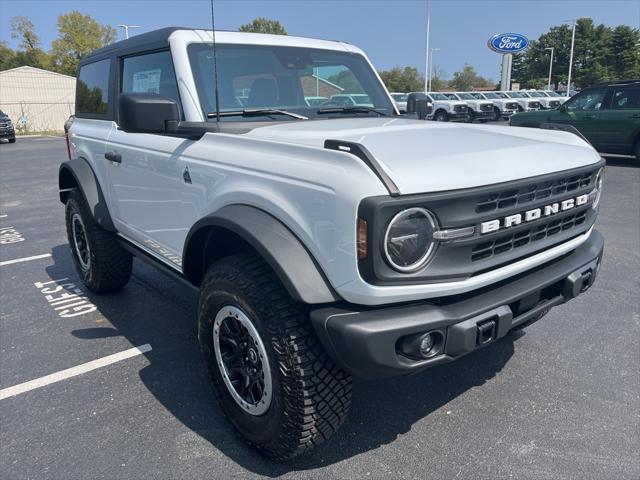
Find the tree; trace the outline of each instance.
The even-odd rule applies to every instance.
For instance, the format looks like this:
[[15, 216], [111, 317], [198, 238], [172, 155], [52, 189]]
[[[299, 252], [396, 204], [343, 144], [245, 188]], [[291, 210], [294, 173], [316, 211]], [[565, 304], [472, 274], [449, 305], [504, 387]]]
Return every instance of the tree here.
[[416, 68], [407, 66], [403, 68], [398, 66], [388, 70], [381, 71], [378, 73], [389, 91], [394, 92], [411, 92], [424, 91], [424, 77], [419, 74]]
[[[604, 25], [594, 25], [593, 19], [586, 18], [577, 20], [572, 75], [572, 84], [578, 87], [584, 87], [608, 80], [631, 78], [638, 78], [640, 74], [640, 30], [625, 26], [619, 26], [613, 29]], [[530, 46], [525, 52], [514, 56], [512, 76], [523, 88], [534, 88], [547, 83], [550, 57], [546, 48], [554, 47], [554, 55], [552, 85], [566, 84], [568, 75], [572, 29], [569, 25], [554, 26], [547, 33], [543, 34], [536, 40], [531, 41]]]
[[465, 63], [462, 71], [454, 72], [452, 80], [449, 82], [449, 86], [453, 87], [459, 91], [468, 91], [475, 87], [484, 87], [492, 84], [492, 82], [478, 75], [475, 70], [474, 67]]
[[359, 82], [351, 70], [343, 70], [338, 73], [327, 78], [327, 81], [339, 86], [343, 89], [342, 93], [349, 94], [356, 94], [365, 93], [362, 88]]
[[77, 11], [73, 11], [67, 14], [59, 15], [57, 23], [59, 33], [57, 39], [52, 42], [51, 52], [54, 68], [61, 73], [76, 76], [79, 61], [83, 56], [96, 49], [113, 42], [117, 36], [115, 29], [107, 25], [102, 25], [89, 15], [84, 15]]
[[16, 56], [16, 52], [10, 48], [6, 41], [0, 41], [0, 71], [10, 69], [19, 66]]
[[31, 20], [23, 16], [16, 16], [11, 19], [11, 37], [15, 39], [20, 39], [18, 50], [14, 53], [13, 60], [14, 66], [18, 66], [27, 65], [39, 68], [47, 68], [50, 62], [47, 53], [42, 50], [39, 36], [35, 33], [35, 28]]
[[444, 70], [436, 64], [432, 65], [431, 84], [431, 91], [439, 91], [445, 89], [447, 86], [447, 81], [443, 79], [446, 76]]
[[261, 17], [255, 19], [251, 22], [240, 26], [238, 31], [244, 32], [248, 32], [268, 34], [287, 35], [286, 31], [279, 21], [268, 19]]

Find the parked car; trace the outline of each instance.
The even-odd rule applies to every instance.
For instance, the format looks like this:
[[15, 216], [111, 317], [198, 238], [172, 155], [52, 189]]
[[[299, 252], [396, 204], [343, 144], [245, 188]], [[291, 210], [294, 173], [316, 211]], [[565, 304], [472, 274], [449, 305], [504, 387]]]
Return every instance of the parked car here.
[[535, 90], [527, 90], [525, 93], [530, 97], [535, 99], [540, 102], [541, 109], [553, 109], [558, 108], [561, 104], [560, 97], [549, 97], [543, 92]]
[[10, 143], [15, 143], [16, 139], [15, 138], [15, 130], [13, 124], [11, 120], [4, 112], [0, 110], [0, 139], [6, 139]]
[[[200, 347], [223, 411], [246, 440], [268, 456], [283, 460], [308, 451], [332, 436], [344, 421], [350, 406], [352, 376], [370, 379], [409, 374], [456, 360], [540, 319], [553, 307], [581, 295], [595, 282], [605, 241], [594, 228], [602, 187], [604, 162], [588, 143], [570, 133], [486, 126], [436, 124], [401, 116], [363, 50], [345, 43], [284, 36], [220, 31], [215, 34], [219, 85], [215, 86], [210, 31], [168, 28], [134, 36], [92, 52], [79, 62], [75, 118], [68, 120], [69, 159], [60, 166], [58, 182], [71, 254], [79, 278], [94, 293], [122, 289], [131, 278], [132, 256], [140, 257], [175, 280], [198, 290], [197, 329]], [[319, 68], [358, 83], [372, 106], [308, 106], [302, 78]], [[234, 83], [247, 91], [247, 107], [238, 104]], [[420, 111], [427, 111], [427, 101], [416, 99]]]
[[541, 102], [537, 99], [531, 98], [526, 92], [522, 91], [509, 91], [505, 92], [501, 92], [508, 98], [515, 100], [518, 104], [518, 112], [540, 110], [542, 106]]
[[448, 121], [459, 122], [464, 122], [468, 121], [468, 107], [465, 102], [458, 100], [453, 100], [444, 94], [436, 92], [426, 93], [433, 106], [432, 113], [428, 118], [435, 121], [448, 122]]
[[369, 96], [365, 94], [337, 94], [331, 96], [326, 102], [319, 104], [325, 106], [354, 106], [358, 105], [372, 107], [374, 106]]
[[390, 94], [392, 98], [396, 104], [400, 113], [405, 113], [407, 110], [407, 103], [408, 93], [392, 92]]
[[495, 117], [494, 110], [494, 105], [492, 102], [480, 99], [470, 93], [461, 92], [457, 92], [454, 94], [455, 99], [463, 101], [468, 105], [468, 122], [472, 123], [475, 119], [481, 122], [485, 122], [494, 118]]
[[561, 105], [567, 101], [569, 99], [565, 96], [560, 96], [557, 92], [550, 90], [542, 90], [539, 92], [541, 92], [546, 96], [555, 99], [559, 101]]
[[518, 111], [518, 103], [513, 100], [508, 98], [504, 98], [495, 92], [468, 92], [477, 98], [489, 100], [494, 104], [494, 113], [493, 120], [507, 119], [512, 115]]
[[543, 124], [572, 125], [600, 152], [604, 153], [634, 155], [640, 160], [640, 79], [623, 82], [613, 82], [599, 85], [584, 89], [571, 98], [556, 110], [550, 111], [519, 113], [511, 118], [511, 126], [538, 127]]

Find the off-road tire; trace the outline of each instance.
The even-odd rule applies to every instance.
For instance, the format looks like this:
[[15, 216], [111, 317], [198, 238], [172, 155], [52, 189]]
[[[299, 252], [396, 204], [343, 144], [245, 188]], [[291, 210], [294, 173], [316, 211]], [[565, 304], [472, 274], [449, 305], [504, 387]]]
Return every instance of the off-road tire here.
[[15, 143], [16, 141], [16, 140], [14, 137], [13, 139], [9, 139], [8, 142], [11, 143]]
[[[212, 265], [208, 270], [202, 283], [198, 311], [198, 336], [204, 360], [211, 375], [219, 403], [231, 422], [245, 439], [268, 457], [281, 461], [294, 457], [320, 444], [338, 430], [347, 416], [351, 399], [351, 376], [333, 363], [324, 350], [312, 327], [307, 306], [293, 300], [269, 266], [257, 254], [250, 252], [230, 256]], [[243, 410], [227, 388], [217, 362], [213, 342], [213, 326], [216, 315], [226, 306], [236, 307], [246, 314], [257, 331], [266, 349], [272, 380], [272, 399], [267, 411], [260, 415], [252, 415]]]
[[[117, 242], [115, 234], [104, 229], [95, 221], [83, 196], [77, 189], [70, 193], [66, 203], [65, 216], [68, 241], [75, 267], [84, 285], [93, 292], [102, 293], [118, 290], [128, 283], [131, 275], [132, 265], [132, 256]], [[75, 246], [72, 225], [72, 219], [75, 214], [79, 214], [83, 225], [87, 242], [89, 246], [89, 266], [85, 268], [78, 256]]]
[[434, 121], [446, 122], [450, 121], [448, 115], [445, 111], [441, 110], [438, 110], [433, 117]]

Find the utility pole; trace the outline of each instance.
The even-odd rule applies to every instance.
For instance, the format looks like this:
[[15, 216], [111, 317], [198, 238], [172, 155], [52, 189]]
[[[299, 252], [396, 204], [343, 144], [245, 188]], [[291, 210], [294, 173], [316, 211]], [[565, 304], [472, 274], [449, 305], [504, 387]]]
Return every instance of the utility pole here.
[[124, 29], [126, 39], [129, 39], [129, 29], [138, 28], [140, 28], [140, 26], [136, 25], [130, 25], [121, 24], [117, 25], [117, 26]]
[[554, 53], [554, 47], [548, 47], [544, 49], [546, 50], [550, 50], [551, 51], [550, 56], [549, 73], [547, 90], [551, 90], [552, 69]]
[[581, 18], [574, 18], [573, 21], [572, 38], [571, 43], [570, 56], [568, 73], [567, 86], [566, 97], [569, 98], [570, 96], [571, 81], [572, 69], [574, 51], [575, 37], [576, 27], [577, 21]]
[[429, 0], [426, 0], [426, 12], [427, 16], [426, 27], [426, 52], [425, 75], [425, 86], [424, 84], [425, 94], [429, 89], [430, 85], [429, 84], [429, 76], [430, 54], [430, 4]]

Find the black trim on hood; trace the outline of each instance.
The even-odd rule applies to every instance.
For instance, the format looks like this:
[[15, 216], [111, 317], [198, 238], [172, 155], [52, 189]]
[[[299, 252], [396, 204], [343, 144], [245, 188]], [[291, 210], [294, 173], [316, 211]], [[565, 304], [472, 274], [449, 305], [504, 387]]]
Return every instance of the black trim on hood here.
[[327, 139], [324, 143], [324, 148], [340, 151], [351, 154], [361, 159], [376, 175], [382, 182], [392, 197], [399, 196], [401, 193], [398, 187], [386, 173], [377, 160], [366, 147], [359, 143], [337, 140]]

